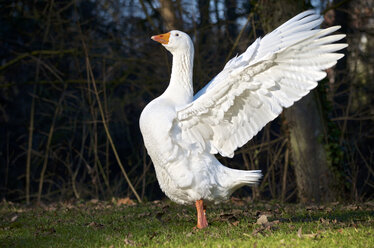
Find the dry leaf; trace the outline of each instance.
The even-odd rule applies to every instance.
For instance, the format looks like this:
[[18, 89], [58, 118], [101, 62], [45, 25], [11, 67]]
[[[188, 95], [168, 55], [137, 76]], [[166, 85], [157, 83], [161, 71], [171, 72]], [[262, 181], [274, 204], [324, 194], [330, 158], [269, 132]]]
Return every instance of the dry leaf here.
[[238, 226], [239, 222], [240, 221], [235, 221], [231, 223], [233, 226]]
[[253, 230], [252, 235], [256, 236], [259, 232], [260, 233], [265, 230], [265, 228], [261, 226], [261, 227], [258, 228]]
[[88, 227], [97, 228], [101, 228], [105, 225], [99, 223], [93, 222], [92, 222], [87, 225]]
[[231, 197], [230, 201], [232, 201], [230, 202], [234, 204], [233, 205], [239, 206], [243, 206], [247, 204], [245, 201], [239, 198], [233, 197]]
[[358, 210], [359, 208], [359, 206], [357, 205], [350, 205], [346, 206], [346, 209], [349, 210]]
[[17, 220], [18, 216], [19, 215], [16, 215], [11, 218], [11, 222], [15, 222]]
[[124, 198], [121, 198], [117, 200], [117, 206], [124, 205], [129, 205], [133, 206], [131, 205], [136, 205], [136, 203], [128, 197]]
[[242, 215], [244, 211], [240, 209], [234, 209], [230, 212], [234, 215]]
[[327, 219], [325, 219], [321, 217], [320, 220], [321, 223], [323, 224], [327, 224], [328, 225], [329, 224], [329, 220]]
[[308, 211], [316, 210], [319, 208], [315, 205], [309, 205], [311, 206], [307, 206], [306, 209]]
[[144, 212], [137, 215], [138, 218], [143, 218], [147, 216], [150, 216], [152, 214], [149, 212]]
[[251, 237], [251, 235], [246, 233], [243, 233], [243, 235], [247, 237]]
[[299, 238], [302, 238], [302, 228], [301, 226], [298, 230], [297, 235]]
[[309, 238], [313, 238], [317, 237], [318, 234], [312, 234], [314, 233], [310, 234], [304, 234], [301, 236]]
[[260, 215], [260, 216], [257, 220], [256, 224], [260, 224], [259, 225], [268, 223], [268, 220], [266, 215]]
[[124, 242], [126, 245], [135, 246], [135, 242], [132, 240], [126, 237], [124, 240]]

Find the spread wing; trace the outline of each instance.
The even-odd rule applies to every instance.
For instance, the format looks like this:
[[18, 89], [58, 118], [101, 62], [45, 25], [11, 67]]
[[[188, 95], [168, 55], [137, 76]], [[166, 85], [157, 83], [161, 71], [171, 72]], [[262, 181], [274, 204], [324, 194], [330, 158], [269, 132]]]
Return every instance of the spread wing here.
[[219, 74], [200, 91], [195, 95], [192, 103], [177, 111], [177, 118], [176, 122], [182, 130], [181, 134], [183, 139], [193, 143], [201, 152], [207, 149], [211, 154], [219, 153], [224, 156], [232, 157], [235, 150], [245, 144], [269, 122], [274, 119], [281, 113], [283, 108], [287, 108], [317, 86], [317, 81], [323, 79], [326, 75], [324, 70], [336, 64], [337, 60], [345, 55], [334, 52], [346, 47], [346, 44], [330, 44], [345, 37], [345, 35], [329, 35], [341, 27], [336, 26], [325, 29], [316, 28], [323, 22], [323, 17], [310, 10], [297, 15], [266, 36], [258, 39], [242, 54], [230, 60]]

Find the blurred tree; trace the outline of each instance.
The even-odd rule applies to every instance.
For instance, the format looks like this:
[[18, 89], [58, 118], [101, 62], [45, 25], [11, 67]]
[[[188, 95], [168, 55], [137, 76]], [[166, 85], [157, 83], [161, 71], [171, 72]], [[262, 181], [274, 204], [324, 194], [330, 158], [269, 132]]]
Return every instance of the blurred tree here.
[[170, 0], [159, 0], [161, 6], [160, 9], [160, 13], [162, 17], [165, 24], [166, 29], [168, 30], [172, 30], [180, 28], [177, 21], [175, 9], [177, 9], [173, 6], [173, 2]]
[[[297, 184], [298, 196], [301, 202], [308, 202], [312, 201], [321, 202], [327, 202], [335, 199], [335, 193], [333, 189], [333, 179], [326, 153], [324, 145], [321, 141], [323, 136], [325, 135], [321, 112], [316, 101], [316, 91], [314, 90], [292, 106], [284, 111], [285, 122], [288, 126], [290, 141], [291, 153]], [[275, 2], [269, 1], [263, 1], [268, 4], [263, 4], [260, 11], [261, 18], [265, 18], [266, 32], [270, 31], [293, 16], [305, 10], [307, 6], [304, 2], [293, 0], [283, 0]]]
[[337, 121], [338, 128], [340, 131], [336, 136], [336, 145], [343, 150], [341, 157], [346, 157], [340, 160], [341, 166], [340, 175], [352, 185], [345, 184], [352, 200], [358, 201], [362, 192], [374, 192], [374, 184], [368, 182], [373, 181], [374, 177], [374, 159], [373, 155], [374, 149], [374, 127], [373, 123], [374, 117], [374, 80], [374, 1], [368, 0], [360, 0], [343, 2], [335, 0], [331, 3], [331, 8], [326, 14], [329, 18], [329, 24], [342, 25], [342, 32], [347, 34], [346, 41], [349, 45], [347, 55], [343, 61], [337, 65], [338, 72], [334, 73], [335, 79], [329, 83], [335, 90], [331, 90], [333, 99], [335, 104], [334, 109], [341, 117]]
[[237, 25], [236, 21], [237, 17], [236, 8], [237, 10], [237, 4], [236, 0], [225, 0], [225, 9], [226, 25], [228, 36], [231, 37], [232, 41], [237, 35]]
[[[166, 0], [97, 0], [85, 1], [63, 0], [46, 0], [32, 1], [20, 0], [16, 1], [0, 1], [0, 198], [21, 201], [28, 198], [31, 203], [36, 199], [42, 173], [44, 176], [41, 200], [76, 198], [109, 198], [131, 193], [116, 162], [104, 130], [98, 107], [98, 99], [102, 102], [107, 123], [123, 164], [135, 188], [146, 199], [158, 199], [163, 196], [158, 186], [152, 165], [146, 155], [139, 132], [138, 119], [142, 108], [165, 89], [170, 76], [170, 65], [165, 51], [149, 39], [151, 34], [176, 28], [189, 33], [195, 42], [194, 82], [197, 90], [221, 71], [228, 56], [243, 52], [254, 39], [265, 34], [293, 15], [309, 7], [308, 1], [284, 0], [278, 1], [212, 0], [208, 1]], [[290, 136], [279, 118], [268, 125], [245, 146], [237, 151], [234, 160], [221, 161], [235, 169], [263, 169], [264, 178], [257, 190], [261, 199], [275, 198], [287, 201], [296, 200], [296, 188], [302, 201], [309, 199], [324, 200], [331, 191], [326, 182], [331, 180], [326, 165], [333, 165], [334, 175], [338, 173], [352, 199], [359, 200], [372, 197], [374, 192], [374, 156], [373, 139], [374, 135], [373, 68], [373, 6], [370, 0], [342, 1], [323, 1], [312, 1], [322, 8], [331, 9], [332, 22], [325, 25], [343, 24], [343, 32], [348, 34], [349, 52], [345, 62], [340, 60], [336, 69], [329, 71], [328, 82], [322, 82], [319, 91], [328, 91], [328, 101], [322, 103], [323, 115], [316, 110], [314, 96], [309, 96], [282, 118], [288, 122]], [[90, 62], [98, 91], [99, 99], [95, 95], [86, 60]], [[325, 156], [316, 137], [318, 132], [327, 146]], [[288, 169], [290, 148], [292, 148], [294, 170]], [[249, 196], [248, 189], [242, 189], [237, 196]], [[88, 48], [88, 59], [83, 52], [82, 39]], [[320, 127], [321, 115], [326, 123]], [[309, 129], [299, 129], [300, 125], [307, 125]], [[286, 145], [290, 138], [291, 147]]]

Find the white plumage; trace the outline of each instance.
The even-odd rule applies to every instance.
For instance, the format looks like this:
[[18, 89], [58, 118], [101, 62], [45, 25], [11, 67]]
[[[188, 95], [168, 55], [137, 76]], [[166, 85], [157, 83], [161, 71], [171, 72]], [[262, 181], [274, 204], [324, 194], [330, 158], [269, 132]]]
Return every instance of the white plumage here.
[[161, 189], [173, 201], [184, 204], [191, 203], [202, 199], [217, 202], [227, 199], [233, 191], [244, 185], [256, 184], [261, 179], [261, 171], [248, 171], [236, 170], [223, 166], [213, 155], [219, 152], [222, 156], [233, 157], [235, 150], [245, 144], [267, 124], [281, 113], [282, 109], [290, 106], [317, 86], [317, 82], [326, 76], [324, 70], [334, 65], [344, 55], [335, 52], [346, 47], [346, 44], [330, 44], [345, 37], [345, 35], [330, 35], [341, 27], [336, 26], [325, 29], [317, 29], [324, 19], [310, 9], [294, 17], [263, 38], [259, 38], [242, 54], [230, 60], [219, 74], [193, 97], [192, 79], [193, 57], [194, 53], [193, 44], [189, 36], [183, 32], [175, 30], [165, 34], [152, 37], [173, 54], [172, 72], [169, 86], [163, 94], [148, 104], [143, 111], [140, 118], [140, 127], [147, 150], [153, 162]]

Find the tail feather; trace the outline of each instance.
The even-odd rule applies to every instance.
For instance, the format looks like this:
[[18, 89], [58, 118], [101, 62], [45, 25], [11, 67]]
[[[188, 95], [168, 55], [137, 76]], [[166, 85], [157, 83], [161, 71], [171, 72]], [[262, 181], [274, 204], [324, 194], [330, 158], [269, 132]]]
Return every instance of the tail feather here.
[[263, 176], [261, 170], [247, 170], [249, 171], [241, 170], [229, 169], [230, 171], [230, 191], [231, 193], [238, 189], [239, 188], [246, 185], [250, 185], [254, 186], [259, 184], [260, 180]]
[[240, 174], [238, 178], [238, 182], [240, 182], [244, 185], [257, 185], [262, 177], [263, 176], [261, 170], [251, 170], [249, 171], [240, 171]]

